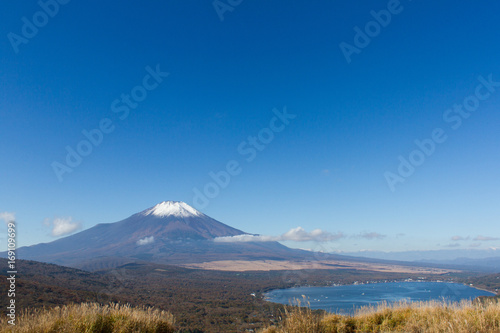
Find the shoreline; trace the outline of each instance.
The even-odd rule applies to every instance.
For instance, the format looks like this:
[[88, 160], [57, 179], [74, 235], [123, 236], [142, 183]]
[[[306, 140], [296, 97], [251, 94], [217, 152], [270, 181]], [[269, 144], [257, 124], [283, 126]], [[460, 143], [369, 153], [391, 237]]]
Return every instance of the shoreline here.
[[453, 281], [435, 280], [427, 280], [419, 279], [415, 280], [411, 279], [407, 279], [403, 280], [389, 280], [375, 281], [365, 282], [346, 284], [341, 283], [332, 285], [313, 285], [315, 286], [309, 285], [298, 285], [287, 288], [274, 289], [264, 292], [267, 293], [273, 290], [283, 290], [295, 288], [311, 287], [329, 287], [346, 286], [363, 285], [385, 283], [404, 283], [408, 282], [409, 283], [416, 282], [421, 283], [425, 282], [440, 283], [451, 283], [464, 285], [464, 286], [492, 293], [495, 295], [500, 295], [500, 292], [496, 292], [495, 290], [491, 290], [479, 287], [462, 282]]
[[487, 297], [499, 296], [500, 294], [500, 292], [494, 291], [496, 290], [491, 290], [483, 288], [477, 287], [473, 285], [473, 286], [468, 285], [464, 283], [464, 285], [480, 290], [492, 293], [495, 295], [489, 296]]

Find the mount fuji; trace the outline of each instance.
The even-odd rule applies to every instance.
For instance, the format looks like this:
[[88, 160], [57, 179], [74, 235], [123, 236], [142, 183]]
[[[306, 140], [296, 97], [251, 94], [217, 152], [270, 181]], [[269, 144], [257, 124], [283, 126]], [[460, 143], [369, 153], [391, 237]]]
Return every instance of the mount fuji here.
[[102, 223], [83, 231], [54, 241], [17, 249], [18, 258], [52, 263], [65, 266], [96, 269], [100, 266], [108, 267], [138, 260], [166, 264], [180, 264], [208, 262], [218, 260], [286, 260], [303, 259], [310, 254], [306, 251], [291, 249], [277, 242], [215, 242], [214, 238], [248, 234], [247, 233], [224, 224], [202, 213], [185, 203], [177, 201], [165, 201], [116, 223]]

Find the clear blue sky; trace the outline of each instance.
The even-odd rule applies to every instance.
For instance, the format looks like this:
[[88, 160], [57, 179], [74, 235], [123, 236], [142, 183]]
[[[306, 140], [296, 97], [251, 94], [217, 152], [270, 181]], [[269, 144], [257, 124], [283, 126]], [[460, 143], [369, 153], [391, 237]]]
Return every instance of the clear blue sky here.
[[[59, 5], [57, 14], [45, 15], [37, 1], [3, 2], [0, 14], [0, 212], [16, 213], [19, 246], [55, 240], [51, 233], [55, 219], [70, 220], [86, 229], [98, 223], [118, 221], [164, 200], [179, 200], [195, 206], [193, 188], [202, 190], [211, 180], [209, 173], [223, 171], [230, 160], [238, 161], [241, 170], [201, 211], [212, 217], [247, 232], [278, 236], [299, 225], [307, 231], [316, 229], [345, 235], [338, 240], [319, 244], [286, 242], [291, 246], [329, 250], [404, 250], [500, 247], [500, 176], [500, 87], [481, 86], [480, 76], [500, 82], [500, 30], [497, 23], [500, 4], [496, 0], [462, 3], [454, 1], [381, 1], [324, 1], [313, 4], [307, 1], [244, 1], [219, 15], [211, 1], [164, 1], [124, 2], [74, 1]], [[414, 140], [430, 139], [435, 128], [441, 128], [447, 141], [435, 144], [434, 152], [404, 180], [388, 186], [386, 172], [398, 175], [399, 155], [407, 159], [417, 147]], [[58, 179], [52, 163], [65, 163], [68, 146], [75, 150], [85, 137], [81, 131], [97, 129], [103, 120], [113, 128], [80, 164]], [[249, 163], [251, 153], [241, 154], [237, 148], [250, 149], [249, 137], [259, 134], [275, 136]], [[355, 47], [356, 28], [372, 28], [369, 42], [360, 40], [348, 63], [340, 45]], [[283, 108], [295, 116], [279, 133], [265, 130]], [[467, 99], [475, 109], [468, 118], [446, 112]], [[120, 99], [133, 90], [139, 98], [145, 90], [148, 95], [132, 109]], [[390, 22], [372, 24], [372, 13], [392, 9]], [[151, 91], [141, 88], [149, 67], [170, 75], [145, 80]], [[36, 34], [26, 26], [35, 20], [39, 26]], [[476, 88], [484, 98], [474, 105]], [[5, 231], [0, 244], [6, 250]], [[415, 162], [424, 155], [413, 154]]]

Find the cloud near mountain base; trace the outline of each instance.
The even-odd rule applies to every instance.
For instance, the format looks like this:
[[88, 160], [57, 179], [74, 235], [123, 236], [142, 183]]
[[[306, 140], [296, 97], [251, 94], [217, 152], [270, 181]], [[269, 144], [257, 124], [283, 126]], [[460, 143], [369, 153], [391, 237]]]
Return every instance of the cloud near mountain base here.
[[146, 237], [138, 240], [136, 243], [138, 246], [146, 245], [154, 242], [154, 236], [149, 236], [151, 237]]
[[308, 232], [301, 227], [297, 227], [290, 230], [283, 234], [279, 236], [253, 235], [248, 234], [244, 235], [229, 236], [223, 237], [218, 237], [213, 240], [216, 242], [260, 242], [283, 241], [288, 241], [303, 242], [307, 241], [324, 242], [332, 241], [337, 240], [345, 236], [341, 233], [332, 233], [318, 229], [313, 230], [310, 232]]

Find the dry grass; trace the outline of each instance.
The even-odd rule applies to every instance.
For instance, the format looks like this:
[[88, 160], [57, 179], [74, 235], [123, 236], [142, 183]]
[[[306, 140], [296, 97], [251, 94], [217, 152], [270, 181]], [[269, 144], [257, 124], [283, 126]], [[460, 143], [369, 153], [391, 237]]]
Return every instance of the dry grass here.
[[412, 303], [402, 302], [391, 305], [383, 304], [376, 307], [368, 307], [360, 309], [354, 316], [346, 316], [330, 314], [322, 316], [316, 315], [308, 308], [295, 308], [286, 314], [285, 318], [278, 327], [271, 327], [264, 329], [260, 333], [297, 333], [301, 332], [314, 333], [389, 332], [427, 333], [500, 332], [500, 303], [493, 301], [481, 303], [477, 302], [465, 301], [458, 303], [451, 303], [432, 301], [430, 302], [418, 302]]
[[168, 333], [175, 332], [173, 315], [167, 312], [145, 307], [139, 308], [135, 308], [128, 305], [112, 304], [103, 306], [96, 303], [82, 303], [53, 308], [49, 308], [26, 311], [20, 314], [16, 319], [16, 326], [11, 326], [3, 317], [0, 323], [0, 332], [47, 333], [74, 333], [78, 332], [93, 333], [103, 333], [114, 332], [127, 333], [131, 332], [164, 333]]

